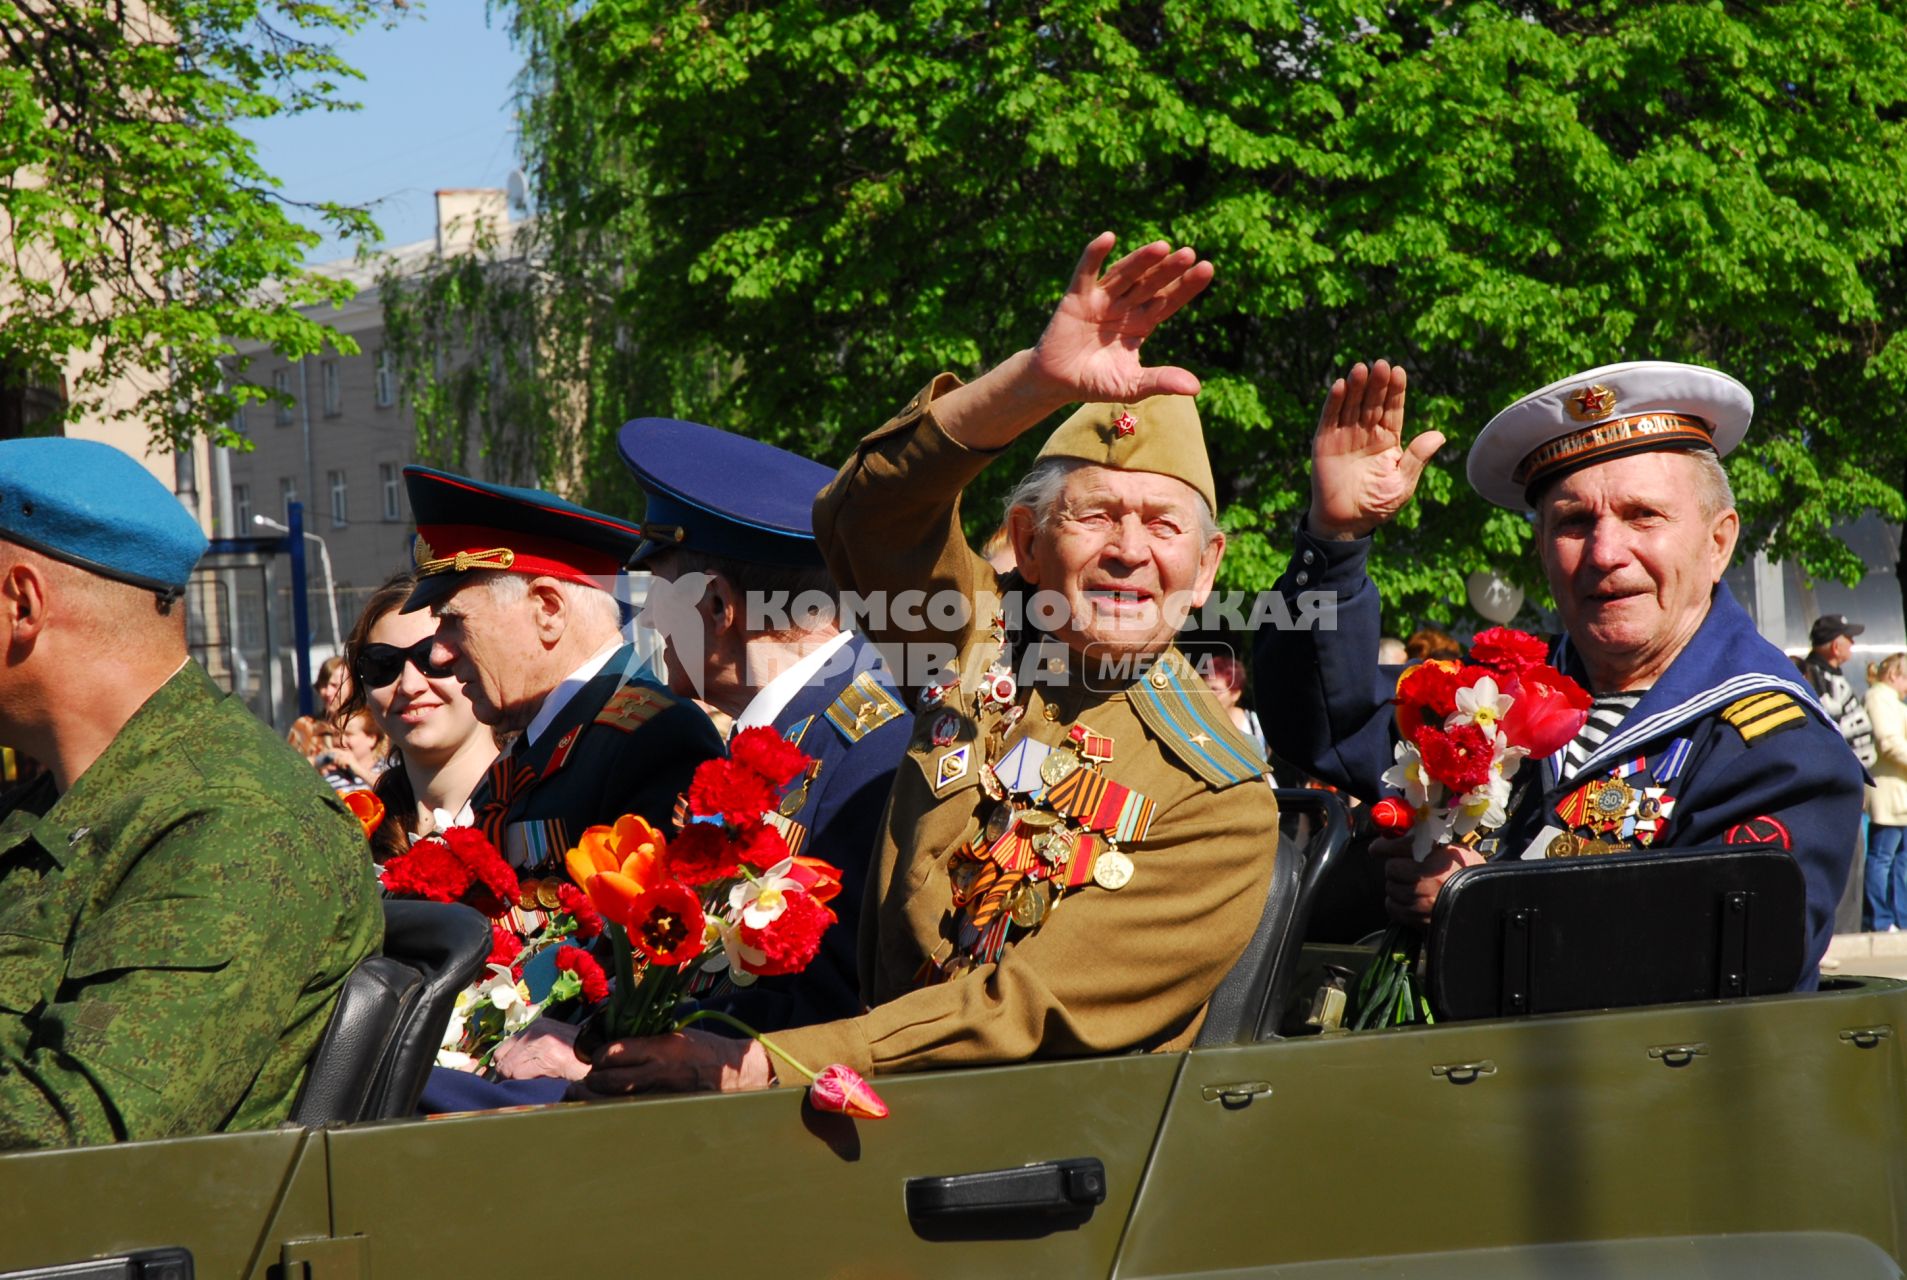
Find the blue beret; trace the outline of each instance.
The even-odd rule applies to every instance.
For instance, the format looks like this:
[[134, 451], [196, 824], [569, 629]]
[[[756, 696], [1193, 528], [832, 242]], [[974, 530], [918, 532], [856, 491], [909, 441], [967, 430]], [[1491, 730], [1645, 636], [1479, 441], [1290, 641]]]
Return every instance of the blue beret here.
[[642, 528], [645, 539], [635, 558], [636, 563], [659, 551], [677, 547], [746, 562], [783, 567], [820, 567], [823, 562], [812, 531], [812, 508], [816, 495], [835, 476], [831, 468], [764, 443], [693, 422], [662, 418], [643, 418], [626, 423], [619, 431], [618, 449], [648, 497]]
[[455, 593], [471, 570], [498, 570], [549, 576], [594, 586], [622, 572], [641, 541], [640, 528], [627, 521], [584, 508], [544, 491], [488, 483], [413, 464], [402, 471], [418, 532], [412, 555], [419, 584], [400, 611], [408, 613]]
[[103, 576], [159, 591], [181, 592], [209, 543], [191, 514], [140, 462], [116, 448], [96, 441], [55, 437], [0, 441], [0, 538]]

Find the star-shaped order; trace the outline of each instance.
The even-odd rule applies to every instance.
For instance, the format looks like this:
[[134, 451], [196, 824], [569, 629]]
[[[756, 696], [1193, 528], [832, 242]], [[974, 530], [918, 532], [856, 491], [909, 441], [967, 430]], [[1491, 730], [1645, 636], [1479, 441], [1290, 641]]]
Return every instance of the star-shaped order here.
[[1137, 429], [1137, 419], [1129, 412], [1123, 412], [1112, 422], [1112, 428], [1115, 438], [1124, 438], [1135, 434]]

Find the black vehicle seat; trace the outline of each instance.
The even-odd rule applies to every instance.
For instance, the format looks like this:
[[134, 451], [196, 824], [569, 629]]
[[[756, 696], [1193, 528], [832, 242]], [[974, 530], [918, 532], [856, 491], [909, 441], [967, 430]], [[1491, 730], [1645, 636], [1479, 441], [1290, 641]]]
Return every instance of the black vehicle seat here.
[[422, 974], [425, 989], [402, 1021], [372, 1091], [367, 1120], [414, 1115], [427, 1075], [441, 1044], [458, 993], [482, 975], [493, 941], [490, 925], [480, 913], [466, 906], [418, 901], [392, 900], [385, 902], [386, 930], [383, 954], [408, 964]]
[[1453, 1020], [1680, 1002], [1790, 991], [1802, 972], [1807, 934], [1804, 880], [1793, 855], [1777, 847], [1734, 846], [1650, 854], [1497, 862], [1459, 870], [1448, 880], [1435, 905], [1427, 941], [1427, 994], [1437, 1019]]
[[[1267, 898], [1251, 941], [1214, 993], [1196, 1041], [1198, 1048], [1253, 1041], [1274, 1033], [1283, 1010], [1305, 932], [1305, 886], [1312, 881], [1312, 867], [1340, 856], [1350, 831], [1343, 801], [1329, 792], [1304, 789], [1276, 789], [1280, 818], [1276, 860]], [[1301, 846], [1293, 836], [1309, 834]]]
[[367, 959], [348, 979], [313, 1061], [291, 1120], [308, 1126], [411, 1116], [445, 1032], [457, 995], [480, 975], [493, 943], [489, 924], [480, 913], [461, 905], [391, 899], [385, 903], [384, 954]]
[[406, 1012], [414, 1006], [425, 980], [414, 968], [384, 956], [371, 956], [349, 975], [313, 1058], [290, 1117], [292, 1123], [309, 1126], [351, 1122], [363, 1118], [373, 1088]]

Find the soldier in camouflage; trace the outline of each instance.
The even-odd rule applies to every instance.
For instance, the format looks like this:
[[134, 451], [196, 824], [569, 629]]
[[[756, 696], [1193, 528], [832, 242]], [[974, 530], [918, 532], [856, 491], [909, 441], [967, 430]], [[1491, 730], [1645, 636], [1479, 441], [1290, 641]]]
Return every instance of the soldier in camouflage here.
[[206, 542], [180, 504], [131, 457], [90, 441], [50, 439], [0, 442], [0, 739], [45, 763], [45, 773], [0, 815], [0, 1150], [269, 1127], [286, 1121], [345, 978], [381, 941], [381, 914], [360, 827], [311, 768], [188, 657], [180, 592]]

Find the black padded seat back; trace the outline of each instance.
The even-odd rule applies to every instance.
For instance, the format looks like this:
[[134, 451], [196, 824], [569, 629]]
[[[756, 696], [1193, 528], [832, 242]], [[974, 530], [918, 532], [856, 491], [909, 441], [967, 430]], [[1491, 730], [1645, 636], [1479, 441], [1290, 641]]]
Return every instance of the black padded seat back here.
[[1427, 941], [1427, 993], [1436, 1018], [1454, 1020], [1682, 1002], [1790, 991], [1801, 976], [1807, 938], [1805, 888], [1799, 865], [1782, 849], [1733, 846], [1647, 854], [1497, 862], [1461, 869], [1447, 881], [1434, 909]]
[[345, 980], [337, 1004], [312, 1059], [290, 1118], [292, 1123], [309, 1126], [352, 1122], [362, 1117], [376, 1079], [405, 1016], [414, 1005], [425, 983], [421, 975], [409, 966], [382, 956], [367, 957]]
[[[1273, 873], [1265, 904], [1250, 942], [1212, 996], [1195, 1045], [1205, 1047], [1253, 1041], [1273, 1032], [1282, 1012], [1304, 933], [1303, 892], [1309, 866], [1315, 861], [1337, 855], [1349, 833], [1343, 803], [1327, 792], [1278, 788], [1280, 823]], [[1309, 835], [1302, 845], [1292, 837], [1293, 830]]]
[[463, 905], [404, 900], [386, 900], [384, 957], [407, 965], [420, 975], [421, 989], [399, 1023], [367, 1095], [363, 1119], [386, 1119], [412, 1115], [446, 1030], [458, 994], [480, 976], [493, 945], [490, 925], [481, 913]]

